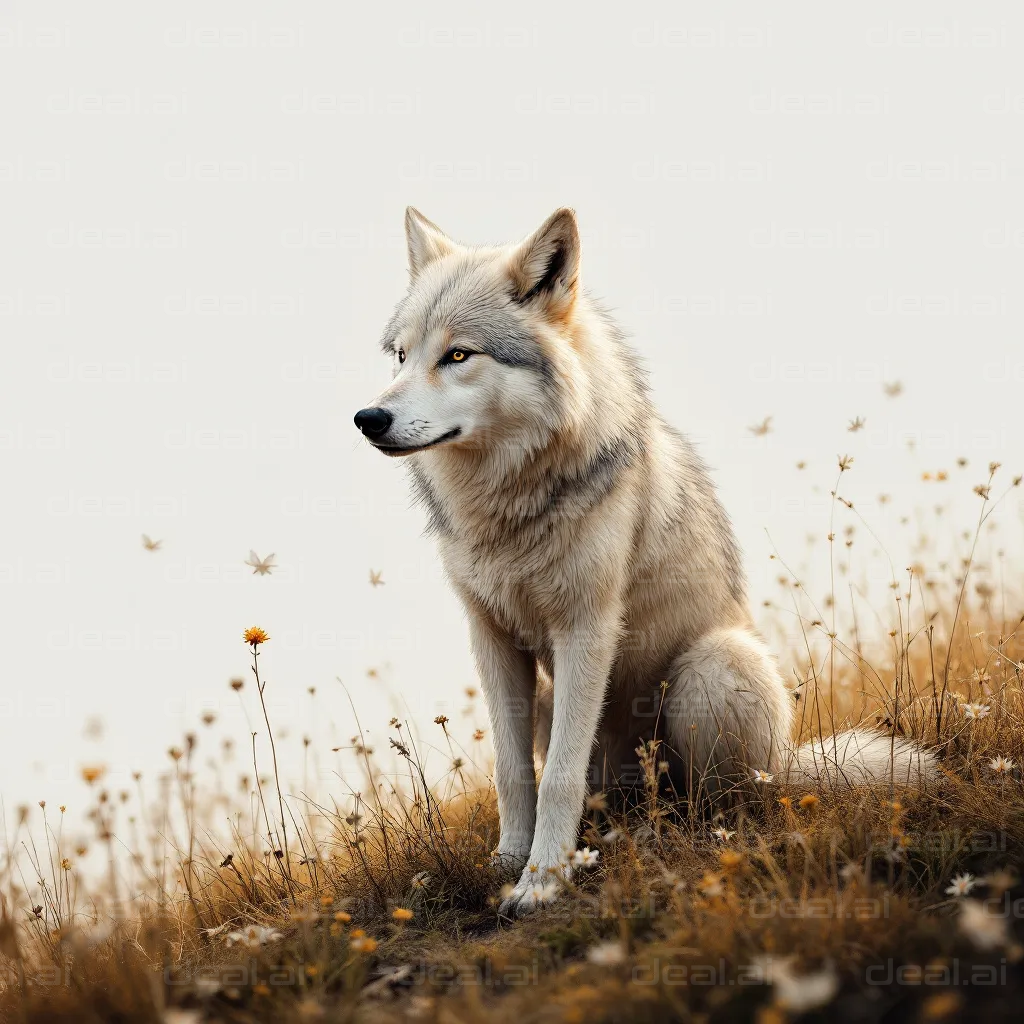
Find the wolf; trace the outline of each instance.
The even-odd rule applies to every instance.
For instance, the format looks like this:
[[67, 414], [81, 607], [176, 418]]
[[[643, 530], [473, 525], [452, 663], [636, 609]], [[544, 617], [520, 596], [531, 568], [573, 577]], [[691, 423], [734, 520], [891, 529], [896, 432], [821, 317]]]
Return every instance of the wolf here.
[[[608, 312], [581, 285], [581, 239], [574, 211], [560, 208], [522, 242], [497, 248], [459, 245], [411, 207], [405, 217], [411, 283], [383, 332], [382, 347], [392, 364], [393, 380], [355, 419], [355, 425], [378, 452], [407, 459], [414, 495], [424, 507], [448, 577], [468, 615], [471, 644], [490, 718], [500, 829], [496, 857], [522, 875], [499, 910], [510, 915], [531, 909], [549, 872], [566, 877], [588, 790], [637, 786], [641, 754], [653, 759], [680, 796], [722, 802], [777, 773], [807, 784], [857, 785], [882, 780], [919, 784], [936, 773], [934, 756], [911, 742], [856, 729], [793, 748], [794, 700], [750, 614], [741, 559], [731, 525], [698, 452], [654, 407], [638, 355]], [[543, 768], [537, 785], [535, 752]]]

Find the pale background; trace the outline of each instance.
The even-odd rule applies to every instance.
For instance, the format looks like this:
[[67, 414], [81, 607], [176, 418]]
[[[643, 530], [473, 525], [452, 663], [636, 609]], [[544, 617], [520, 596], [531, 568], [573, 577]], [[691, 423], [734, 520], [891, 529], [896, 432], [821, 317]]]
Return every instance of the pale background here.
[[[897, 521], [954, 494], [958, 513], [931, 538], [942, 546], [978, 513], [971, 489], [997, 459], [1005, 477], [1024, 468], [1021, 258], [1024, 253], [1024, 18], [1018, 4], [859, 4], [856, 11], [815, 4], [512, 5], [177, 3], [172, 10], [137, 4], [17, 3], [0, 3], [0, 344], [0, 791], [6, 807], [40, 798], [82, 809], [81, 764], [102, 761], [115, 788], [168, 767], [166, 751], [209, 707], [244, 752], [249, 730], [226, 680], [248, 670], [241, 630], [257, 622], [272, 634], [263, 659], [275, 723], [288, 732], [287, 773], [297, 779], [299, 736], [308, 734], [326, 772], [355, 729], [340, 676], [378, 747], [394, 712], [436, 739], [432, 717], [457, 714], [474, 679], [462, 616], [408, 500], [402, 468], [361, 444], [350, 420], [389, 376], [376, 339], [406, 284], [402, 210], [412, 203], [461, 241], [487, 243], [524, 236], [558, 205], [573, 205], [581, 219], [585, 284], [609, 303], [636, 341], [665, 415], [699, 442], [736, 526], [758, 605], [775, 584], [767, 531], [785, 557], [802, 566], [808, 533], [819, 539], [806, 577], [817, 594], [828, 585], [824, 542], [838, 454], [856, 457], [844, 486], [903, 567], [910, 559]], [[1010, 566], [1020, 566], [1021, 508], [1017, 494], [999, 512]], [[280, 570], [261, 578], [242, 565], [250, 548], [277, 555]], [[950, 482], [922, 485], [921, 472], [943, 469]], [[772, 433], [758, 439], [747, 429], [770, 414]], [[880, 588], [886, 572], [880, 561], [862, 569]], [[158, 553], [142, 550], [141, 533], [163, 540]], [[887, 398], [882, 385], [900, 381], [903, 395]]]

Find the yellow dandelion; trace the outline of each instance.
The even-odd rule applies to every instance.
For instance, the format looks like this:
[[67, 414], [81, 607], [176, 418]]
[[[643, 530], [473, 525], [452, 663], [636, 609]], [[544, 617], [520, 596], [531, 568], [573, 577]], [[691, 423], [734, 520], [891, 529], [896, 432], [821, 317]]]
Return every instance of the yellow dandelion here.
[[243, 635], [244, 642], [255, 647], [266, 642], [270, 639], [268, 634], [260, 627], [255, 626], [247, 628]]
[[400, 922], [406, 922], [412, 920], [414, 916], [414, 912], [406, 908], [398, 907], [392, 913], [392, 918]]
[[93, 765], [83, 767], [81, 770], [82, 777], [87, 784], [91, 785], [97, 781], [103, 776], [105, 769], [103, 766]]
[[369, 937], [357, 937], [350, 940], [350, 948], [357, 952], [366, 953], [371, 953], [375, 951], [377, 947], [377, 941]]
[[813, 794], [806, 794], [799, 799], [799, 808], [806, 810], [812, 810], [819, 804], [819, 798]]
[[791, 797], [785, 796], [779, 799], [779, 804], [787, 810], [791, 808], [792, 804]]
[[347, 923], [351, 922], [351, 915], [344, 911], [337, 911], [334, 916], [334, 920], [341, 923]]

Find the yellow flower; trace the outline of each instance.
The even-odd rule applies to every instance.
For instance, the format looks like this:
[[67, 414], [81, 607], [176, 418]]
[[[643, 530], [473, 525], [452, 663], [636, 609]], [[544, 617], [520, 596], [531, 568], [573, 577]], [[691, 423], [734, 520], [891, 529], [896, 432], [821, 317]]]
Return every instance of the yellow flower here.
[[734, 872], [739, 869], [743, 862], [743, 855], [735, 850], [728, 849], [722, 851], [719, 855], [720, 863], [723, 870], [728, 873]]
[[261, 996], [269, 996], [271, 993], [271, 989], [265, 983], [258, 983], [253, 986], [253, 994]]
[[81, 769], [81, 773], [83, 778], [86, 783], [91, 785], [103, 776], [105, 769], [103, 766], [94, 765], [92, 766], [86, 766]]
[[785, 796], [778, 800], [780, 805], [787, 809], [791, 809], [791, 797]]
[[243, 637], [244, 641], [254, 647], [269, 640], [269, 635], [260, 627], [254, 626], [249, 628], [244, 632]]
[[350, 946], [355, 952], [371, 953], [375, 951], [377, 947], [377, 943], [375, 939], [363, 936], [353, 937], [350, 942]]
[[337, 911], [334, 916], [334, 920], [343, 923], [347, 923], [351, 921], [351, 915], [344, 911]]
[[329, 895], [325, 895], [320, 898], [320, 903], [322, 907], [326, 908], [332, 905], [334, 901], [333, 897]]
[[392, 916], [396, 921], [405, 922], [413, 919], [414, 915], [413, 911], [406, 908], [399, 907], [393, 911]]
[[813, 794], [806, 794], [799, 799], [799, 808], [807, 810], [811, 810], [815, 808], [819, 802], [819, 798]]

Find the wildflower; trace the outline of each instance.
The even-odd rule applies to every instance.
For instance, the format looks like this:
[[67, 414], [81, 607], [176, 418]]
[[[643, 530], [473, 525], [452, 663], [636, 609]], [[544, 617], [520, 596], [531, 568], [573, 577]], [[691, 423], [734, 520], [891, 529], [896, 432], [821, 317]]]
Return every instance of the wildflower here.
[[447, 724], [448, 720], [449, 720], [447, 716], [443, 715], [439, 715], [434, 719], [434, 723], [443, 727]]
[[989, 762], [989, 766], [992, 771], [998, 774], [1010, 773], [1014, 766], [1014, 761], [1001, 755], [998, 755]]
[[838, 463], [840, 471], [844, 472], [852, 466], [854, 459], [852, 456], [847, 455], [843, 456], [838, 456]]
[[375, 951], [378, 945], [376, 940], [363, 934], [356, 935], [353, 931], [349, 944], [351, 949], [357, 952], [366, 953], [371, 953]]
[[82, 777], [87, 784], [91, 785], [100, 779], [103, 775], [105, 771], [105, 767], [96, 765], [86, 766], [81, 769], [81, 773]]
[[793, 957], [778, 958], [762, 957], [756, 962], [765, 968], [765, 978], [772, 984], [776, 1004], [779, 1008], [797, 1014], [802, 1014], [825, 1005], [832, 1000], [839, 988], [839, 979], [831, 963], [826, 963], [821, 970], [798, 976], [793, 969]]
[[530, 900], [537, 905], [541, 905], [554, 902], [557, 899], [560, 888], [558, 882], [551, 881], [546, 883], [534, 885], [529, 891]]
[[602, 835], [601, 840], [606, 844], [611, 845], [617, 842], [621, 837], [621, 833], [619, 830], [612, 828]]
[[737, 871], [743, 863], [743, 854], [733, 849], [725, 849], [719, 854], [719, 858], [723, 871], [730, 873]]
[[779, 804], [787, 810], [791, 810], [792, 802], [790, 796], [784, 796], [779, 799]]
[[414, 912], [408, 908], [398, 907], [392, 913], [392, 918], [397, 921], [402, 922], [406, 922], [412, 920], [414, 916]]
[[947, 895], [958, 897], [963, 897], [970, 893], [976, 884], [976, 880], [974, 876], [969, 873], [964, 873], [954, 877], [945, 891]]
[[757, 784], [763, 784], [772, 783], [774, 776], [766, 771], [759, 770], [755, 770], [753, 773], [753, 781]]
[[987, 717], [990, 713], [990, 706], [976, 702], [972, 703], [964, 703], [960, 705], [964, 713], [965, 718], [969, 720], [979, 720]]
[[244, 929], [228, 933], [225, 940], [228, 946], [239, 943], [251, 949], [256, 949], [266, 944], [280, 940], [283, 936], [279, 931], [265, 926], [251, 925]]
[[264, 996], [268, 996], [272, 993], [270, 987], [261, 982], [254, 985], [252, 990], [255, 995]]
[[216, 718], [215, 712], [208, 710], [201, 715], [201, 720], [206, 726], [212, 725]]
[[819, 798], [813, 794], [806, 794], [799, 799], [799, 808], [806, 810], [813, 810], [819, 802]]
[[720, 876], [710, 873], [705, 873], [698, 885], [698, 889], [706, 896], [710, 898], [721, 896], [724, 890], [722, 884]]
[[315, 864], [319, 859], [318, 854], [314, 852], [307, 855], [300, 860], [298, 864], [308, 866]]
[[244, 642], [255, 647], [269, 640], [269, 635], [260, 627], [254, 626], [245, 630], [243, 637]]
[[603, 812], [607, 810], [608, 805], [607, 800], [607, 795], [603, 792], [598, 792], [590, 795], [587, 799], [585, 805], [588, 810]]
[[960, 906], [959, 926], [961, 931], [981, 950], [990, 950], [1005, 944], [1010, 940], [1005, 919], [997, 914], [991, 913], [985, 908], [985, 904], [972, 900], [965, 900]]
[[339, 911], [334, 914], [334, 921], [341, 923], [347, 923], [351, 922], [351, 915], [344, 911]]
[[71, 869], [72, 864], [71, 859], [66, 858], [61, 859], [61, 868], [66, 871]]
[[235, 677], [237, 678], [232, 678], [229, 682], [230, 687], [237, 692], [243, 688], [244, 684], [244, 679]]
[[320, 899], [320, 906], [326, 909], [333, 905], [334, 901], [334, 897], [329, 895], [323, 895]]
[[473, 739], [478, 742], [483, 740], [485, 734], [483, 729], [476, 729], [473, 734]]
[[250, 550], [248, 559], [243, 563], [253, 568], [253, 574], [265, 575], [272, 574], [272, 570], [276, 567], [274, 563], [275, 557], [274, 553], [269, 554], [265, 559], [261, 559], [255, 551]]
[[736, 835], [735, 831], [730, 831], [723, 827], [718, 827], [713, 830], [713, 835], [720, 841], [724, 843], [729, 841]]
[[219, 926], [211, 928], [203, 929], [204, 933], [209, 937], [213, 937], [220, 934], [228, 927], [226, 922]]
[[596, 866], [598, 862], [600, 855], [599, 851], [591, 850], [588, 846], [584, 846], [581, 850], [575, 851], [572, 857], [572, 864], [577, 867], [588, 868]]
[[608, 941], [597, 944], [587, 951], [587, 958], [590, 962], [600, 966], [614, 966], [622, 963], [625, 958], [625, 951], [621, 942], [615, 941]]
[[426, 889], [430, 884], [432, 879], [429, 873], [425, 871], [422, 871], [415, 874], [411, 880], [410, 884], [413, 889]]

